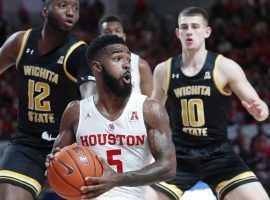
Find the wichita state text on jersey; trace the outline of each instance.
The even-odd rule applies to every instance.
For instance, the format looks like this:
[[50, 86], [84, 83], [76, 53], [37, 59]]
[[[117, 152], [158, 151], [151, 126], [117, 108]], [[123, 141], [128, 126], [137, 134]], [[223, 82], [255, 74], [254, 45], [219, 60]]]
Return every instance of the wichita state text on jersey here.
[[208, 51], [206, 59], [203, 67], [199, 73], [192, 77], [185, 76], [180, 68], [181, 64], [181, 56], [179, 55], [169, 59], [167, 62], [167, 71], [169, 83], [168, 84], [168, 103], [170, 111], [171, 126], [172, 126], [174, 136], [173, 139], [176, 145], [178, 144], [183, 146], [196, 147], [204, 146], [213, 141], [217, 141], [218, 142], [226, 140], [227, 136], [227, 126], [226, 117], [228, 110], [230, 97], [230, 94], [222, 90], [218, 86], [218, 81], [215, 77], [216, 66], [220, 56]]
[[77, 50], [84, 47], [85, 43], [77, 39], [75, 36], [71, 35], [67, 38], [64, 44], [45, 55], [39, 55], [37, 47], [38, 41], [41, 36], [41, 28], [38, 28], [26, 31], [23, 40], [18, 58], [16, 63], [18, 82], [19, 101], [18, 124], [18, 128], [26, 133], [38, 136], [41, 136], [44, 131], [54, 135], [54, 137], [58, 134], [61, 117], [64, 110], [69, 102], [80, 98], [76, 76], [77, 70], [80, 66], [74, 66], [74, 56], [71, 62], [71, 54]]

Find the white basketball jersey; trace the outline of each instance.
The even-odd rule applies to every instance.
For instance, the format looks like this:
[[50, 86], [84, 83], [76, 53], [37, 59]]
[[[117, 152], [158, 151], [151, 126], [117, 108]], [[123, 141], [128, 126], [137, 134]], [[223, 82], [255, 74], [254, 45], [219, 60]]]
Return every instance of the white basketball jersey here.
[[[152, 156], [148, 146], [147, 135], [143, 114], [143, 104], [146, 98], [146, 96], [132, 92], [127, 104], [119, 118], [114, 121], [109, 120], [99, 113], [94, 103], [92, 96], [80, 101], [80, 117], [76, 137], [77, 143], [88, 147], [96, 152], [100, 156], [105, 159], [112, 168], [119, 173], [138, 170], [149, 164], [150, 164]], [[111, 200], [115, 199], [120, 200], [140, 200], [144, 199], [144, 191], [145, 187], [141, 186], [142, 187], [116, 187], [97, 198], [99, 200]]]
[[132, 80], [131, 78], [132, 84], [132, 91], [141, 94], [140, 80], [139, 63], [139, 56], [133, 53], [131, 53], [131, 74]]

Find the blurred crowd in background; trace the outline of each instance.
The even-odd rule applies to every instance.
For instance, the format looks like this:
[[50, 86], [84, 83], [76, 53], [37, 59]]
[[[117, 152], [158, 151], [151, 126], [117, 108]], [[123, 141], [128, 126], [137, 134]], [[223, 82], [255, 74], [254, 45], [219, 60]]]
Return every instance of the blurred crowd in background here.
[[[270, 14], [270, 1], [262, 0], [218, 0], [212, 2], [211, 6], [207, 8], [210, 15], [210, 25], [212, 28], [212, 35], [207, 41], [207, 49], [218, 52], [234, 60], [242, 66], [249, 80], [264, 101], [270, 106]], [[178, 12], [161, 13], [156, 9], [148, 4], [146, 0], [137, 0], [133, 12], [128, 15], [118, 12], [124, 23], [127, 36], [127, 42], [130, 49], [148, 61], [153, 70], [159, 62], [181, 52], [180, 43], [173, 32], [177, 25], [177, 18]], [[256, 173], [270, 194], [270, 120], [260, 123], [256, 122], [243, 108], [238, 100], [233, 96], [234, 100], [231, 106], [231, 111], [228, 117], [229, 127], [229, 136], [234, 146], [236, 151]], [[16, 126], [17, 108], [17, 85], [15, 68], [11, 68], [0, 76], [0, 147], [5, 145], [10, 137]], [[74, 32], [79, 37], [89, 43], [98, 33], [98, 21], [106, 12], [106, 8], [104, 2], [96, 0], [94, 1], [81, 1], [80, 20]], [[17, 23], [9, 23], [7, 19], [2, 15], [3, 11], [3, 5], [1, 0], [0, 1], [0, 44], [2, 45], [6, 38], [16, 31], [29, 29], [39, 21], [31, 19], [31, 13], [25, 9], [25, 5], [20, 7], [16, 13]]]

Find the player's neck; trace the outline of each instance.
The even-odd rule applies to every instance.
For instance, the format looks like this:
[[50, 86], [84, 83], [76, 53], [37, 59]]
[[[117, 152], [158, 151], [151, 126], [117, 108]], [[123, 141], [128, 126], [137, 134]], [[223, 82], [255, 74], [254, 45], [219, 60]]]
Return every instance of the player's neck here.
[[120, 97], [111, 93], [112, 92], [100, 92], [96, 91], [98, 92], [94, 95], [94, 100], [97, 110], [106, 118], [112, 121], [113, 121], [119, 118], [121, 115], [129, 99], [129, 97]]
[[65, 41], [69, 34], [61, 33], [54, 30], [52, 28], [44, 27], [41, 33], [41, 37], [39, 41], [38, 48], [40, 53], [43, 54], [49, 53], [51, 51], [63, 44], [64, 40]]
[[44, 26], [42, 30], [42, 38], [46, 39], [49, 38], [49, 39], [54, 41], [58, 43], [60, 43], [65, 40], [69, 36], [70, 32], [66, 32], [60, 31], [52, 27], [47, 24], [44, 24]]
[[201, 49], [193, 51], [183, 51], [182, 56], [182, 67], [184, 68], [188, 67], [195, 68], [201, 67], [204, 64], [206, 55], [207, 55], [207, 50], [205, 48], [201, 48]]

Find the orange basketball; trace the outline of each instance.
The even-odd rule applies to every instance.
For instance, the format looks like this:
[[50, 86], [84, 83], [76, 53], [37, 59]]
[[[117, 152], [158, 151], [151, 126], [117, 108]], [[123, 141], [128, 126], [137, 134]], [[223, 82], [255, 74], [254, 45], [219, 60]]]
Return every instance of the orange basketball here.
[[73, 144], [63, 148], [58, 152], [54, 156], [56, 157], [54, 159], [50, 160], [47, 172], [48, 179], [51, 187], [57, 194], [66, 199], [71, 200], [79, 200], [81, 194], [80, 188], [86, 185], [84, 178], [87, 176], [98, 177], [102, 175], [103, 169], [102, 165], [96, 157], [96, 153], [88, 148], [77, 144]]

